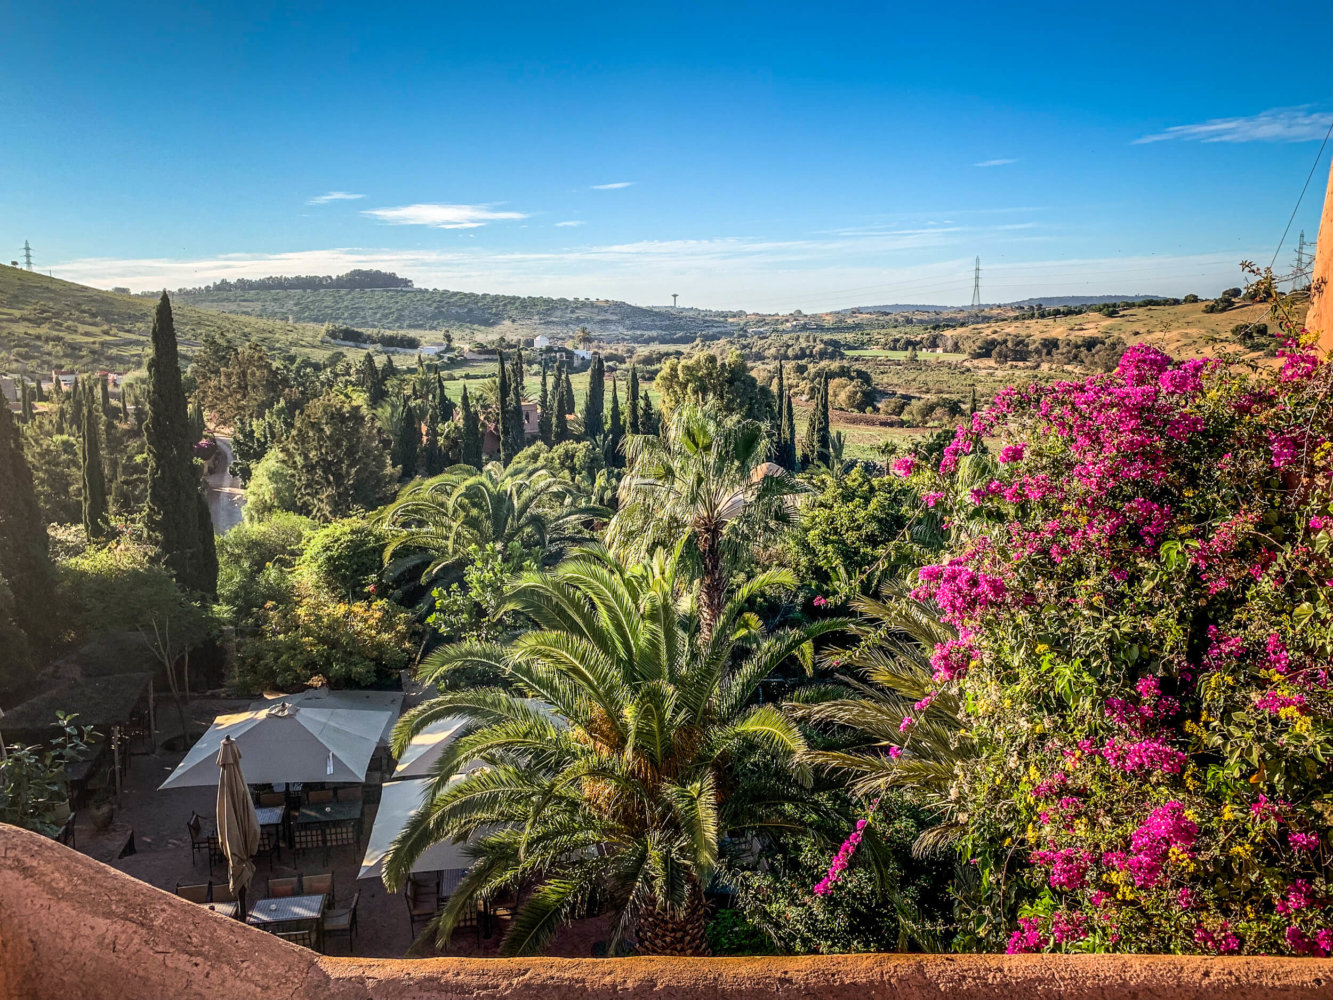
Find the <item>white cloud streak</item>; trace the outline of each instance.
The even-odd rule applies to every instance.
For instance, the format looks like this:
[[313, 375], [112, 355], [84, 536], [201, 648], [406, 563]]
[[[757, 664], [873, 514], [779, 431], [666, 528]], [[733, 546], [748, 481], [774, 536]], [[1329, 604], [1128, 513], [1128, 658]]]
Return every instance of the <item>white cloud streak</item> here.
[[1016, 158], [997, 158], [974, 163], [973, 167], [986, 168], [1002, 166], [1012, 164], [1018, 162]]
[[616, 182], [592, 185], [589, 188], [593, 190], [614, 190], [623, 189], [631, 186], [636, 182], [628, 181]]
[[420, 203], [406, 206], [380, 208], [367, 210], [363, 214], [393, 225], [416, 225], [447, 229], [467, 229], [480, 227], [494, 221], [527, 219], [530, 214], [512, 211], [497, 211], [492, 204], [468, 205], [462, 204]]
[[323, 194], [309, 199], [306, 204], [311, 205], [320, 205], [338, 201], [346, 201], [363, 199], [366, 195], [341, 191], [330, 191]]
[[1175, 140], [1210, 143], [1279, 142], [1294, 142], [1324, 139], [1333, 121], [1333, 112], [1312, 110], [1312, 104], [1295, 107], [1270, 109], [1251, 116], [1212, 119], [1196, 124], [1175, 126], [1135, 139], [1133, 145]]
[[585, 220], [567, 220], [554, 223], [554, 226], [558, 228], [564, 228], [579, 227], [585, 225]]

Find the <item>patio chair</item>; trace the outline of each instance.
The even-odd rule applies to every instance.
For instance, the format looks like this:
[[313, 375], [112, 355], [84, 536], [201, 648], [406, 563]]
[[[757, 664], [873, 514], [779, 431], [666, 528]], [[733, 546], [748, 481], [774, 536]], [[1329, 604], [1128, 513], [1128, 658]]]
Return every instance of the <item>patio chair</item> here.
[[285, 793], [279, 792], [260, 792], [257, 797], [257, 807], [261, 808], [278, 807], [285, 807], [287, 799]]
[[232, 892], [227, 882], [213, 882], [212, 887], [211, 902], [239, 902], [237, 894]]
[[336, 790], [337, 801], [341, 802], [352, 801], [362, 801], [363, 797], [362, 790], [362, 786], [358, 785], [342, 786]]
[[302, 875], [302, 894], [309, 895], [324, 894], [327, 898], [326, 905], [331, 906], [334, 899], [334, 877], [332, 872]]
[[413, 938], [416, 938], [418, 923], [426, 923], [433, 919], [439, 909], [439, 897], [432, 883], [424, 886], [414, 875], [405, 885], [404, 892], [409, 912], [410, 928]]
[[330, 850], [337, 847], [351, 846], [356, 849], [360, 840], [358, 824], [354, 820], [340, 823], [325, 824], [325, 857], [328, 858]]
[[[190, 818], [187, 822], [187, 830], [189, 834], [192, 853], [192, 864], [199, 851], [209, 852], [210, 848], [208, 840], [203, 831], [203, 823], [201, 817], [196, 813], [192, 812]], [[210, 858], [210, 872], [211, 870], [211, 856]]]
[[175, 894], [182, 898], [194, 903], [203, 904], [209, 902], [210, 890], [210, 882], [199, 884], [176, 884]]
[[56, 836], [56, 840], [60, 843], [73, 849], [77, 849], [76, 840], [76, 821], [77, 813], [71, 812], [62, 825]]
[[267, 896], [271, 898], [291, 897], [298, 894], [300, 879], [298, 875], [293, 877], [271, 878], [267, 880], [266, 887]]
[[275, 932], [275, 936], [281, 939], [305, 948], [314, 949], [316, 933], [314, 927]]
[[331, 789], [322, 789], [310, 791], [306, 793], [306, 803], [310, 805], [332, 803], [335, 799], [335, 792]]
[[274, 867], [275, 858], [280, 858], [281, 837], [279, 830], [271, 827], [262, 827], [256, 855], [266, 855], [271, 869]]
[[348, 938], [349, 953], [354, 954], [354, 941], [357, 928], [357, 908], [359, 901], [360, 892], [356, 891], [349, 907], [340, 909], [326, 910], [322, 923], [322, 929], [325, 940], [332, 934], [346, 934]]
[[325, 849], [325, 842], [323, 825], [316, 823], [298, 823], [293, 827], [292, 836], [292, 845], [294, 853], [299, 857], [304, 852]]
[[212, 872], [214, 865], [220, 863], [226, 865], [227, 859], [216, 833], [209, 833], [206, 838], [209, 854], [210, 876]]

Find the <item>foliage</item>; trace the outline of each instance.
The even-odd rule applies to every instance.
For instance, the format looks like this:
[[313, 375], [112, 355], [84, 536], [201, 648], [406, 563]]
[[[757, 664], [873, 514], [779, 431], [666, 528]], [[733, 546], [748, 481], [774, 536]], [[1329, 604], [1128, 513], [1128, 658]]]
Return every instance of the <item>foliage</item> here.
[[516, 470], [527, 468], [541, 469], [571, 481], [591, 484], [597, 473], [605, 467], [605, 459], [600, 448], [587, 441], [577, 442], [569, 441], [549, 447], [539, 441], [519, 452], [514, 458], [510, 468]]
[[373, 417], [357, 403], [335, 394], [326, 394], [308, 404], [297, 417], [291, 433], [279, 449], [283, 466], [289, 468], [296, 512], [327, 522], [347, 515], [356, 510], [377, 508], [390, 494], [398, 475], [389, 462], [387, 445]]
[[756, 421], [720, 416], [716, 409], [687, 404], [677, 407], [663, 436], [638, 435], [626, 438], [625, 453], [630, 467], [620, 484], [620, 508], [606, 529], [606, 541], [618, 554], [644, 558], [656, 549], [680, 546], [700, 577], [701, 617], [708, 630], [727, 601], [730, 569], [741, 565], [757, 542], [776, 536], [792, 519], [791, 497], [805, 489], [780, 467], [767, 462], [768, 442], [764, 427]]
[[347, 518], [320, 528], [308, 536], [297, 564], [297, 571], [312, 587], [330, 596], [349, 601], [360, 600], [374, 593], [383, 563], [382, 554], [389, 539], [386, 532], [361, 518]]
[[290, 588], [289, 578], [292, 569], [305, 546], [306, 538], [315, 526], [311, 520], [292, 513], [278, 512], [266, 520], [255, 522], [247, 521], [234, 527], [218, 539], [219, 571], [218, 601], [229, 607], [238, 621], [247, 622], [269, 601], [281, 599]]
[[269, 602], [257, 616], [257, 631], [239, 649], [235, 684], [248, 691], [296, 688], [321, 675], [334, 688], [374, 686], [392, 679], [412, 661], [415, 628], [409, 615], [395, 604], [384, 600], [350, 602], [298, 585], [291, 601]]
[[[935, 648], [933, 693], [903, 719], [901, 766], [911, 766], [915, 732], [947, 693], [976, 747], [975, 758], [954, 778], [948, 793], [968, 827], [960, 846], [988, 887], [1024, 886], [1020, 912], [1001, 909], [1008, 893], [985, 893], [963, 940], [994, 947], [1007, 929], [1010, 951], [1045, 949], [1326, 954], [1333, 950], [1326, 848], [1333, 800], [1323, 776], [1333, 739], [1325, 664], [1333, 646], [1328, 492], [1333, 466], [1325, 399], [1333, 370], [1288, 340], [1280, 371], [1249, 374], [1201, 360], [1179, 364], [1143, 344], [1127, 350], [1115, 375], [1005, 392], [948, 446], [926, 502], [943, 504], [955, 526], [946, 559], [919, 572], [918, 597], [931, 599], [960, 636]], [[969, 454], [983, 435], [1005, 443], [994, 461]]]
[[261, 344], [251, 342], [229, 351], [214, 339], [205, 338], [188, 371], [195, 383], [193, 398], [221, 424], [231, 426], [243, 420], [260, 419], [281, 397], [284, 387], [283, 373], [271, 360], [267, 351]]
[[242, 511], [244, 521], [248, 524], [262, 523], [278, 513], [295, 513], [298, 506], [296, 496], [294, 473], [284, 461], [279, 450], [273, 450], [264, 455], [253, 468], [246, 492], [246, 503]]
[[463, 565], [471, 549], [495, 546], [503, 550], [516, 541], [540, 562], [557, 556], [569, 545], [589, 539], [590, 520], [607, 516], [607, 511], [586, 504], [581, 488], [542, 469], [520, 468], [504, 469], [496, 462], [481, 470], [459, 465], [432, 479], [411, 483], [376, 518], [390, 539], [385, 551], [386, 562], [403, 553], [422, 567], [421, 580], [427, 583], [447, 567]]
[[75, 715], [58, 713], [55, 725], [60, 732], [43, 746], [10, 746], [0, 758], [0, 822], [15, 825], [49, 836], [55, 836], [62, 822], [59, 816], [69, 814], [67, 766], [84, 758], [88, 752], [88, 741], [95, 735], [91, 727], [75, 725]]
[[917, 492], [899, 476], [872, 476], [859, 466], [840, 478], [821, 474], [814, 483], [817, 492], [801, 506], [799, 523], [787, 540], [788, 556], [799, 577], [815, 586], [829, 588], [841, 597], [878, 591], [880, 582], [918, 565], [942, 542], [934, 513], [922, 507]]
[[[717, 867], [721, 839], [791, 820], [784, 804], [802, 796], [800, 767], [775, 783], [759, 782], [760, 770], [743, 766], [753, 753], [769, 753], [788, 766], [804, 744], [799, 732], [773, 706], [747, 707], [758, 682], [790, 657], [805, 655], [815, 636], [838, 627], [836, 622], [768, 634], [744, 609], [751, 596], [794, 582], [780, 571], [761, 575], [728, 604], [711, 639], [701, 637], [697, 617], [678, 611], [681, 588], [674, 563], [659, 553], [644, 565], [627, 566], [600, 550], [584, 552], [547, 574], [527, 573], [512, 587], [512, 607], [537, 626], [506, 644], [472, 643], [443, 648], [422, 665], [426, 681], [443, 681], [452, 670], [484, 667], [501, 674], [548, 708], [498, 687], [445, 693], [404, 715], [394, 734], [398, 751], [426, 725], [445, 716], [469, 715], [473, 724], [444, 751], [435, 769], [430, 807], [414, 816], [385, 859], [385, 885], [401, 886], [421, 852], [437, 840], [469, 838], [473, 863], [435, 923], [442, 940], [482, 893], [531, 886], [502, 944], [504, 954], [538, 952], [562, 924], [584, 912], [594, 898], [612, 915], [611, 951], [632, 930], [642, 953], [699, 954], [705, 950], [702, 893]], [[488, 765], [452, 779], [465, 762]]]
[[759, 384], [739, 350], [730, 350], [724, 358], [710, 351], [702, 351], [683, 359], [671, 358], [666, 361], [654, 382], [654, 387], [661, 396], [663, 419], [668, 419], [675, 410], [688, 402], [699, 406], [710, 402], [720, 415], [764, 421], [768, 420], [773, 404], [772, 395], [766, 387]]

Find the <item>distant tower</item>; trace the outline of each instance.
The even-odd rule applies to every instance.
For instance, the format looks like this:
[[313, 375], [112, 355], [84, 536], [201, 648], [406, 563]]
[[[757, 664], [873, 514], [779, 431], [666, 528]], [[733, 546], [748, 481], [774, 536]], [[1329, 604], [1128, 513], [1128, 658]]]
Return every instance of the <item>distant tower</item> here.
[[24, 247], [24, 258], [26, 270], [32, 271], [32, 253], [29, 241], [25, 240]]
[[975, 309], [979, 309], [981, 305], [980, 280], [981, 273], [980, 260], [978, 255], [975, 260], [974, 275], [974, 284], [972, 296], [971, 308]]
[[1307, 244], [1304, 231], [1302, 230], [1299, 237], [1298, 245], [1296, 250], [1294, 272], [1292, 278], [1292, 290], [1300, 289], [1305, 278], [1306, 270], [1308, 266], [1306, 250]]
[[[676, 306], [678, 295], [677, 293], [672, 293], [673, 304], [673, 308], [676, 308]], [[1303, 232], [1302, 234], [1302, 240], [1303, 238]]]

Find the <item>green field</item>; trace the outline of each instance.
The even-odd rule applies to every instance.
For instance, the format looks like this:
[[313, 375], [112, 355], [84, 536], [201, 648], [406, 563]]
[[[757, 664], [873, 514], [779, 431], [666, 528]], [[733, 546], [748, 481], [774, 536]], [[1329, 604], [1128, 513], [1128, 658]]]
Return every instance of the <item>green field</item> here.
[[[844, 352], [850, 357], [898, 360], [906, 360], [910, 352], [903, 350], [894, 350], [874, 348], [866, 349], [849, 349]], [[968, 356], [962, 353], [949, 352], [941, 353], [932, 353], [928, 351], [923, 351], [918, 354], [919, 361], [952, 361], [965, 360]]]

